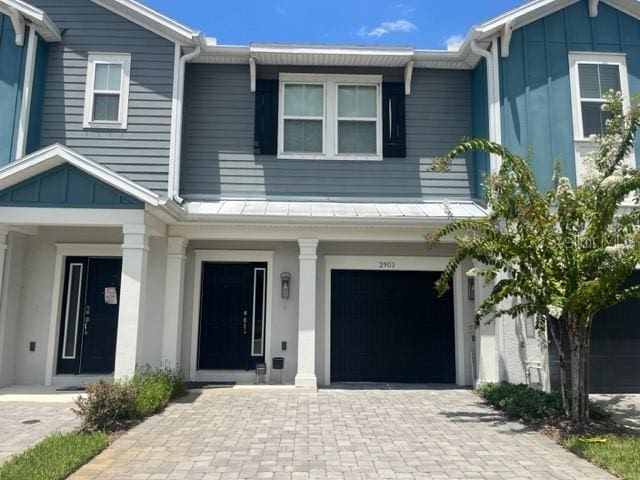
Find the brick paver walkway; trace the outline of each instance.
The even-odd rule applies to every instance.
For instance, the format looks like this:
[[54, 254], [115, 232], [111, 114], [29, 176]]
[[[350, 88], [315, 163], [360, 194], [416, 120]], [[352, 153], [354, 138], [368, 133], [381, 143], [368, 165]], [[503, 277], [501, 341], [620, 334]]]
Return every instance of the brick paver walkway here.
[[[71, 410], [71, 403], [8, 402], [0, 402], [0, 464], [13, 455], [29, 448], [51, 433], [59, 431], [69, 431], [78, 426], [79, 422], [76, 416]], [[23, 423], [23, 421], [40, 420], [36, 423]]]
[[422, 479], [530, 479], [605, 480], [613, 477], [566, 451], [542, 435], [528, 430], [520, 424], [507, 421], [481, 405], [474, 393], [464, 390], [351, 390], [327, 389], [315, 393], [290, 391], [263, 391], [231, 389], [206, 390], [194, 401], [171, 405], [165, 412], [146, 421], [119, 439], [107, 450], [71, 477], [75, 480], [94, 478], [131, 480], [190, 479], [295, 479], [318, 478], [372, 479], [385, 478]]

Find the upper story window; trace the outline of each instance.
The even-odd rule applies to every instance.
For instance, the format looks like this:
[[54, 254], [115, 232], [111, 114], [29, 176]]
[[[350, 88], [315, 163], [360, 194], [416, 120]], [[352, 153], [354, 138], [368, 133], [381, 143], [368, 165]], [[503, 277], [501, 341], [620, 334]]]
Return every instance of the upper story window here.
[[609, 115], [601, 110], [605, 103], [604, 94], [611, 90], [622, 93], [625, 99], [625, 105], [629, 105], [629, 90], [625, 54], [607, 53], [590, 53], [570, 53], [569, 58], [570, 66], [574, 130], [574, 139], [579, 140], [588, 140], [591, 135], [599, 135], [605, 132], [605, 123]]
[[382, 80], [381, 76], [339, 75], [306, 75], [280, 74], [280, 88], [278, 157], [286, 158], [378, 160], [382, 158], [382, 133], [381, 90]]
[[84, 112], [84, 128], [104, 128], [127, 129], [129, 94], [129, 83], [131, 59], [130, 54], [113, 54], [91, 53], [88, 58], [88, 62]]

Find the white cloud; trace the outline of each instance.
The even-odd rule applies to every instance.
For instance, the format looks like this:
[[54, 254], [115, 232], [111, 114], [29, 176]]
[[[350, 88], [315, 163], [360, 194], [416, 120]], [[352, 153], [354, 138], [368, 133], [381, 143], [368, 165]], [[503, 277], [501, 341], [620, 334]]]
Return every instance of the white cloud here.
[[452, 51], [454, 51], [459, 50], [462, 45], [464, 41], [464, 37], [460, 35], [452, 35], [446, 39], [445, 43], [447, 50]]
[[383, 22], [379, 25], [371, 29], [364, 27], [360, 28], [359, 33], [360, 36], [372, 37], [376, 37], [378, 38], [393, 32], [397, 32], [408, 33], [417, 30], [417, 26], [408, 20], [402, 19], [394, 21], [389, 21]]
[[286, 14], [286, 10], [283, 7], [279, 6], [277, 8], [277, 12], [279, 15], [283, 15]]

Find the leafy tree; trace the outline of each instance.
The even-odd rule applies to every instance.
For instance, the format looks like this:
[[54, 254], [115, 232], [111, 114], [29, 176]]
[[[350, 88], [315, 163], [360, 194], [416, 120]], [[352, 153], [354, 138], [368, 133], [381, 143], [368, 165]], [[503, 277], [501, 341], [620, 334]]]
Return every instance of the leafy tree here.
[[[587, 160], [587, 171], [580, 185], [575, 186], [555, 168], [553, 186], [546, 192], [540, 192], [529, 164], [499, 144], [480, 139], [464, 140], [447, 155], [434, 161], [434, 171], [448, 170], [453, 159], [476, 149], [498, 155], [502, 160], [499, 170], [486, 179], [485, 188], [489, 209], [488, 218], [456, 220], [427, 237], [428, 244], [434, 246], [445, 236], [454, 235], [459, 247], [435, 286], [441, 295], [448, 289], [457, 268], [465, 258], [474, 258], [476, 266], [466, 275], [479, 277], [494, 286], [476, 314], [475, 323], [490, 322], [501, 316], [531, 316], [537, 319], [539, 328], [545, 328], [548, 318], [553, 340], [560, 356], [563, 405], [566, 413], [576, 424], [586, 424], [589, 419], [589, 362], [590, 334], [594, 316], [600, 311], [633, 297], [640, 297], [640, 286], [627, 286], [628, 279], [640, 261], [640, 209], [629, 204], [640, 185], [640, 173], [625, 160], [633, 155], [634, 138], [640, 123], [640, 109], [635, 101], [624, 114], [622, 95], [610, 91], [603, 109], [607, 118], [605, 135], [592, 138], [598, 147]], [[568, 338], [571, 378], [566, 379], [564, 338]]]

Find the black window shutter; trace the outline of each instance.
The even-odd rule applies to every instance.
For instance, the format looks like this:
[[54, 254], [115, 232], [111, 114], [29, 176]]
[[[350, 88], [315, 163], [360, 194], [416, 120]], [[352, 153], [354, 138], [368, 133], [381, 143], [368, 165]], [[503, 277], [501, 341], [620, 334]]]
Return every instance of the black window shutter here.
[[256, 80], [255, 105], [254, 149], [254, 153], [262, 155], [276, 155], [277, 151], [278, 119], [278, 92], [279, 84], [278, 80]]
[[405, 109], [405, 98], [404, 83], [396, 83], [386, 82], [382, 84], [383, 144], [383, 157], [406, 157], [406, 132]]

